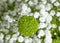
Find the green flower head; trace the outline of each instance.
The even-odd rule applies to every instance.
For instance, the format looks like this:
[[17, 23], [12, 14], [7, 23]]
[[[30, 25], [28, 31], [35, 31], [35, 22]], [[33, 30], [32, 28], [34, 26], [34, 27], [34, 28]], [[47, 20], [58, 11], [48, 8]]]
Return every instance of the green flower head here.
[[18, 26], [18, 31], [22, 34], [20, 35], [27, 36], [32, 36], [35, 32], [36, 34], [36, 32], [38, 29], [38, 21], [32, 16], [23, 16], [19, 19]]

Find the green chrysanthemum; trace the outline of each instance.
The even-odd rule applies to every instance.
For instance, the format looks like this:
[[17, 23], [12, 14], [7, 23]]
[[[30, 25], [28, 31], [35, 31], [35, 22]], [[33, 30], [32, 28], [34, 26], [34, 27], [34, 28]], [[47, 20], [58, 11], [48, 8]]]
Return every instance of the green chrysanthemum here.
[[26, 36], [32, 36], [35, 32], [36, 34], [36, 32], [38, 29], [38, 21], [32, 16], [24, 16], [20, 18], [18, 24], [18, 29], [21, 34], [21, 35]]

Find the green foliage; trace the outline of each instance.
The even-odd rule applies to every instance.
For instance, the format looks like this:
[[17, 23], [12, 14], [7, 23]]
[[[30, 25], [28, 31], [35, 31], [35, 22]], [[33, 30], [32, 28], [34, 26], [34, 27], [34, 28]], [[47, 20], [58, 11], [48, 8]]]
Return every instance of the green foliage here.
[[56, 38], [58, 39], [55, 39], [51, 42], [54, 43], [60, 43], [60, 38]]
[[12, 10], [10, 11], [14, 10], [15, 4], [15, 0], [12, 4], [8, 2], [10, 1], [8, 0], [7, 0], [6, 4], [7, 2], [7, 6], [8, 10]]
[[22, 34], [20, 35], [27, 36], [32, 36], [35, 32], [36, 34], [36, 32], [38, 29], [38, 21], [32, 16], [24, 16], [20, 18], [18, 24], [18, 31]]
[[[60, 23], [57, 16], [55, 16], [57, 15], [53, 16], [53, 18], [51, 22], [52, 24], [56, 24], [58, 26], [55, 28], [51, 28], [51, 30], [52, 38], [55, 39], [58, 37], [60, 37], [60, 32], [58, 28], [59, 25], [60, 27]], [[53, 34], [56, 33], [56, 35]]]

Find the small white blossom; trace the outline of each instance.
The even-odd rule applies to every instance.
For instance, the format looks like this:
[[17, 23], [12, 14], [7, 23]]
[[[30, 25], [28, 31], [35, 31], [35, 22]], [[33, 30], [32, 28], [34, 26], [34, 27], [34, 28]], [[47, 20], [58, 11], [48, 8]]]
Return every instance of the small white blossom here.
[[27, 10], [27, 5], [25, 4], [22, 5], [22, 10], [25, 10], [23, 11]]
[[17, 0], [19, 2], [22, 0]]
[[44, 31], [42, 30], [41, 29], [38, 33], [38, 37], [40, 38], [40, 37], [45, 35]]
[[47, 27], [47, 24], [45, 23], [40, 23], [39, 26], [39, 28], [43, 28]]
[[33, 6], [35, 4], [31, 1], [30, 1], [27, 3], [31, 6]]
[[42, 40], [36, 37], [33, 39], [33, 43], [41, 43]]
[[46, 18], [46, 23], [50, 23], [52, 20], [52, 16], [48, 15]]
[[59, 6], [60, 4], [59, 2], [55, 2], [54, 4], [55, 6]]
[[58, 28], [60, 32], [60, 25]]
[[45, 18], [50, 14], [43, 9], [41, 9], [40, 12], [41, 16], [43, 16]]
[[56, 28], [58, 26], [55, 24], [50, 25], [53, 27], [51, 28]]
[[47, 2], [47, 0], [42, 0], [43, 2], [41, 3], [46, 4]]
[[9, 0], [9, 3], [11, 4], [16, 0]]
[[56, 16], [59, 17], [60, 16], [60, 12], [57, 12]]
[[7, 19], [9, 23], [10, 21], [10, 23], [14, 21], [16, 21], [8, 15], [7, 15], [4, 17], [6, 21]]
[[31, 10], [29, 6], [28, 8], [26, 4], [25, 4], [23, 4], [22, 7], [21, 15], [29, 15], [27, 14], [31, 12]]
[[51, 29], [52, 25], [51, 27], [51, 24], [47, 24], [49, 25], [45, 28], [48, 30]]
[[54, 33], [54, 35], [57, 35], [57, 33]]
[[47, 3], [46, 8], [44, 8], [48, 11], [51, 10], [52, 6], [50, 3]]
[[46, 30], [45, 32], [46, 36], [44, 40], [45, 43], [52, 43], [52, 41], [51, 34], [49, 30]]
[[53, 3], [57, 1], [56, 0], [50, 0], [52, 4]]
[[39, 20], [41, 22], [45, 22], [46, 21], [44, 17], [40, 17]]
[[51, 10], [50, 13], [51, 16], [54, 16], [55, 15], [55, 11], [53, 10]]
[[34, 15], [35, 18], [38, 18], [39, 17], [39, 13], [37, 12], [35, 12]]
[[9, 35], [8, 34], [5, 38], [7, 39], [5, 40], [9, 40], [11, 36]]
[[0, 43], [5, 43], [3, 42], [5, 41], [0, 39]]
[[1, 33], [0, 36], [0, 40], [4, 38], [4, 34]]
[[15, 38], [11, 38], [9, 41], [9, 43], [15, 43], [17, 41], [13, 39]]
[[39, 4], [40, 10], [41, 8], [43, 12], [45, 9], [45, 5], [43, 4]]
[[24, 40], [25, 39], [21, 36], [18, 37], [18, 42], [23, 42]]
[[16, 34], [14, 34], [13, 33], [12, 38], [14, 38], [14, 40], [18, 40], [16, 39], [18, 38]]
[[25, 37], [24, 42], [27, 43], [32, 43], [33, 39], [31, 38]]
[[35, 6], [36, 4], [37, 6], [38, 0], [33, 0]]

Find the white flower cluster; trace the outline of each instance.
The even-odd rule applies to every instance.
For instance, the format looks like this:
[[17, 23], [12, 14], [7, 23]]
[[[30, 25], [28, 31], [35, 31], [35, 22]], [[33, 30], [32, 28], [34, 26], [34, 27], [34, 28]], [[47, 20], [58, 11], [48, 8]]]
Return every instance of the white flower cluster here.
[[[56, 24], [51, 24], [51, 21], [52, 21], [54, 15], [55, 16], [56, 15], [57, 17], [60, 17], [60, 12], [57, 12], [57, 13], [52, 9], [53, 5], [52, 4], [54, 4], [54, 6], [58, 7], [58, 6], [60, 6], [60, 3], [57, 1], [56, 0], [50, 0], [51, 3], [47, 3], [47, 0], [41, 0], [41, 1], [38, 1], [38, 0], [25, 0], [25, 2], [21, 0], [16, 0], [16, 3], [15, 0], [9, 0], [9, 2], [10, 4], [13, 4], [13, 2], [15, 2], [15, 7], [14, 7], [14, 10], [13, 11], [9, 10], [6, 12], [3, 13], [2, 19], [4, 19], [4, 22], [3, 23], [1, 23], [1, 25], [3, 27], [2, 29], [0, 29], [0, 31], [4, 32], [6, 35], [5, 39], [6, 39], [6, 43], [16, 43], [17, 40], [17, 41], [22, 43], [22, 42], [25, 42], [25, 43], [42, 43], [42, 40], [41, 37], [44, 37], [45, 36], [45, 39], [44, 40], [45, 43], [52, 43], [52, 36], [50, 32], [50, 30], [51, 28], [56, 28], [57, 26]], [[38, 29], [39, 31], [38, 31], [36, 36], [32, 36], [33, 38], [30, 37], [24, 37], [20, 35], [20, 33], [18, 32], [17, 24], [18, 22], [17, 21], [20, 18], [20, 16], [28, 15], [27, 16], [34, 16], [34, 18], [38, 19], [39, 21]], [[4, 43], [4, 34], [1, 33], [0, 35], [0, 43]], [[40, 10], [37, 12], [36, 10], [35, 12], [31, 12], [33, 9], [31, 9], [31, 7], [34, 7], [35, 9]], [[10, 29], [12, 31], [15, 33], [12, 36], [9, 34]], [[0, 4], [3, 2], [6, 2], [7, 0], [1, 0]], [[0, 5], [0, 10], [3, 9], [2, 6]], [[60, 26], [58, 28], [60, 30]], [[59, 18], [59, 21], [60, 21], [60, 18]], [[25, 2], [27, 2], [26, 4]], [[7, 21], [7, 23], [5, 23]], [[15, 22], [17, 23], [15, 24]], [[8, 30], [7, 28], [9, 28]], [[56, 33], [54, 33], [56, 35]], [[13, 15], [11, 16], [11, 15]], [[6, 27], [4, 28], [4, 27]], [[7, 4], [7, 3], [6, 3]], [[7, 5], [6, 5], [7, 6]], [[8, 8], [7, 8], [8, 9]], [[2, 14], [2, 13], [1, 13]], [[16, 32], [17, 32], [17, 33]], [[34, 34], [35, 35], [35, 34]]]

